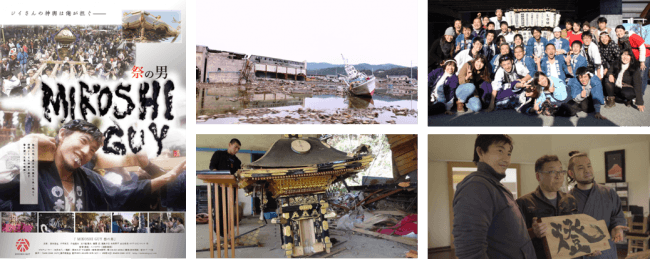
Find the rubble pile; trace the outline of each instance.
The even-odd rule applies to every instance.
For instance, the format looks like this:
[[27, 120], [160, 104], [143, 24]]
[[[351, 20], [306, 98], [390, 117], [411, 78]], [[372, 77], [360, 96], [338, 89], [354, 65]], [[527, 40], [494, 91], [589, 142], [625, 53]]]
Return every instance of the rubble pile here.
[[[392, 113], [391, 118], [397, 118], [397, 116], [413, 116], [417, 117], [417, 110], [405, 108], [385, 107], [379, 108], [355, 109], [348, 109], [338, 108], [332, 113], [328, 111], [307, 108], [307, 109], [300, 108], [296, 110], [285, 110], [266, 108], [256, 108], [241, 110], [234, 113], [230, 112], [225, 114], [205, 115], [197, 116], [197, 122], [205, 122], [210, 119], [214, 119], [232, 117], [238, 117], [238, 123], [257, 124], [285, 124], [304, 123], [327, 124], [377, 124], [381, 123], [378, 119], [380, 113]], [[396, 124], [395, 120], [391, 119], [383, 123]], [[277, 117], [272, 115], [282, 114]]]

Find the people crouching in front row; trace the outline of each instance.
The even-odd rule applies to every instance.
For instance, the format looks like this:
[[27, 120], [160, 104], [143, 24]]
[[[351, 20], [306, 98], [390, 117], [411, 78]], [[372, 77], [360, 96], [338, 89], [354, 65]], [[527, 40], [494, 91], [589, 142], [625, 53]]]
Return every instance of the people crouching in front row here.
[[[607, 119], [599, 113], [602, 104], [607, 108], [615, 106], [615, 101], [630, 106], [634, 100], [639, 111], [644, 112], [644, 106], [641, 83], [642, 77], [639, 63], [630, 49], [622, 50], [619, 59], [613, 62], [613, 67], [607, 71], [602, 81], [585, 66], [576, 66], [577, 55], [555, 55], [556, 50], [554, 44], [547, 44], [544, 57], [517, 57], [524, 49], [518, 46], [515, 50], [515, 59], [510, 55], [501, 55], [498, 62], [499, 66], [492, 80], [490, 62], [480, 53], [473, 54], [473, 59], [468, 61], [459, 68], [455, 59], [444, 60], [441, 67], [432, 71], [429, 75], [429, 115], [451, 114], [454, 109], [458, 113], [513, 109], [520, 113], [531, 115], [562, 116], [567, 117], [576, 116], [578, 112], [593, 113], [596, 119]], [[575, 44], [576, 53], [580, 48], [579, 44]]]

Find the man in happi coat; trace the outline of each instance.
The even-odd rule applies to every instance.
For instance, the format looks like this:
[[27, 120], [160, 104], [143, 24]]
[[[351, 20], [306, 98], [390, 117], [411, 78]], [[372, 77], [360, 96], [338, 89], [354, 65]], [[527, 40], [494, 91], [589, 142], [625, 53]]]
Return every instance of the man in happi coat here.
[[586, 214], [597, 220], [604, 220], [610, 234], [611, 239], [609, 241], [610, 249], [602, 251], [602, 255], [594, 257], [584, 257], [587, 258], [606, 258], [617, 259], [616, 242], [622, 241], [624, 237], [623, 231], [628, 229], [625, 217], [624, 216], [621, 201], [615, 190], [603, 185], [595, 183], [594, 178], [594, 172], [590, 160], [586, 154], [573, 151], [568, 166], [568, 174], [572, 181], [577, 181], [576, 185], [570, 192], [576, 199], [578, 207], [578, 213]]
[[[185, 162], [183, 162], [165, 174], [154, 179], [128, 182], [121, 185], [116, 185], [107, 180], [101, 175], [91, 170], [95, 162], [91, 161], [98, 149], [102, 147], [104, 138], [102, 133], [95, 125], [83, 120], [73, 120], [64, 124], [54, 139], [43, 135], [29, 135], [24, 138], [31, 138], [38, 143], [38, 150], [39, 160], [46, 160], [38, 162], [38, 204], [30, 205], [20, 203], [20, 170], [18, 161], [20, 149], [19, 143], [15, 142], [6, 145], [0, 149], [0, 195], [0, 210], [13, 211], [106, 211], [119, 210], [124, 207], [140, 204], [149, 199], [151, 194], [173, 180], [184, 170]], [[41, 155], [46, 158], [48, 154], [54, 157], [50, 159], [41, 159]]]

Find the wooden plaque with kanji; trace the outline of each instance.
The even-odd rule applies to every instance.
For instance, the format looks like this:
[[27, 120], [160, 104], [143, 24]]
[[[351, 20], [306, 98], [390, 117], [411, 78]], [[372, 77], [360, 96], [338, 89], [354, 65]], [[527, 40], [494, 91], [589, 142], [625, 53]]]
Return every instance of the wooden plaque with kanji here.
[[590, 254], [597, 250], [602, 251], [610, 249], [609, 241], [610, 237], [607, 225], [604, 220], [596, 220], [590, 216], [585, 214], [570, 215], [542, 218], [541, 221], [547, 225], [547, 229], [545, 237], [545, 241], [548, 245], [547, 255], [554, 259], [568, 259]]

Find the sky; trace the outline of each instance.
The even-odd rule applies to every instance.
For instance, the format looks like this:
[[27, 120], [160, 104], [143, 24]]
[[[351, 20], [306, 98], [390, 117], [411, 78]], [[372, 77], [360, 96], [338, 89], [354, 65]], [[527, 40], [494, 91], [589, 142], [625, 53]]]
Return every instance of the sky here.
[[417, 38], [417, 1], [413, 0], [397, 1], [343, 0], [313, 1], [291, 0], [272, 1], [258, 0], [224, 1], [211, 1], [199, 0], [197, 4], [197, 39], [196, 44], [206, 46], [212, 49], [229, 51], [251, 55], [258, 55], [297, 61], [324, 62], [335, 64], [343, 64], [341, 53], [352, 64], [364, 63], [375, 64], [391, 63], [404, 66], [417, 65]]

